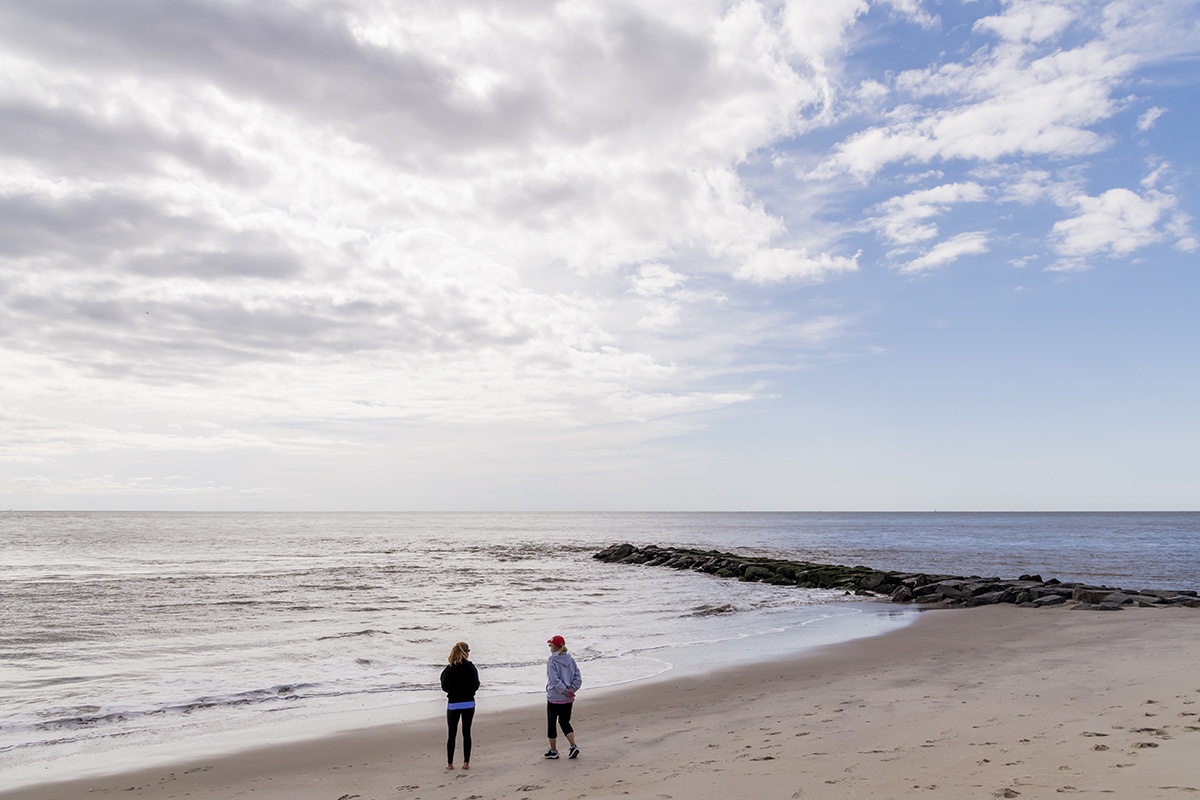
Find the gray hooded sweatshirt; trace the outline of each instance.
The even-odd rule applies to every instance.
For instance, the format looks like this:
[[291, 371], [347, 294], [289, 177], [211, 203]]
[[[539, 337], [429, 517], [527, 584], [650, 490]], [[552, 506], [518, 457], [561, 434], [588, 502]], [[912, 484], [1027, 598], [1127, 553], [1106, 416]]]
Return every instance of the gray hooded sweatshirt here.
[[567, 688], [577, 692], [582, 684], [581, 674], [573, 657], [568, 652], [550, 653], [547, 663], [547, 685], [546, 690], [548, 703], [568, 703], [572, 700], [566, 696]]

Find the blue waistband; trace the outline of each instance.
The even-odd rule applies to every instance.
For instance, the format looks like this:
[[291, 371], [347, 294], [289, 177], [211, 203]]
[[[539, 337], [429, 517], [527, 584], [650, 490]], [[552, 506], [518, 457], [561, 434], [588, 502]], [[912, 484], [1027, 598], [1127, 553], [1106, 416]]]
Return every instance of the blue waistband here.
[[449, 703], [447, 706], [447, 710], [459, 710], [475, 708], [476, 704], [475, 701], [467, 701], [463, 702]]

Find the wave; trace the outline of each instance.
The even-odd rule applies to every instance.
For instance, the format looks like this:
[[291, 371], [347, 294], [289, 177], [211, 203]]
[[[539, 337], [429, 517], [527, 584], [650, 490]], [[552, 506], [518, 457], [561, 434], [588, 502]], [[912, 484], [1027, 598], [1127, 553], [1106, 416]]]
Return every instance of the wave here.
[[317, 637], [317, 641], [365, 636], [386, 635], [390, 635], [389, 631], [384, 631], [372, 629], [364, 629], [364, 630]]
[[682, 617], [703, 617], [737, 613], [740, 609], [729, 603], [718, 605], [705, 604], [694, 609], [691, 612], [679, 615]]
[[[155, 718], [184, 717], [211, 710], [258, 706], [268, 710], [270, 705], [291, 706], [306, 700], [344, 697], [349, 695], [428, 690], [432, 685], [399, 682], [383, 685], [360, 687], [348, 690], [317, 683], [293, 683], [221, 696], [204, 696], [188, 701], [147, 708], [132, 708], [107, 711], [96, 705], [77, 706], [69, 709], [52, 709], [38, 712], [39, 719], [34, 721], [0, 724], [0, 734], [23, 734], [26, 741], [0, 747], [0, 753], [30, 747], [60, 744], [79, 738], [76, 734], [87, 731], [92, 736], [125, 735], [125, 724]], [[44, 736], [28, 737], [28, 733], [42, 734], [59, 732], [72, 734], [47, 740]]]

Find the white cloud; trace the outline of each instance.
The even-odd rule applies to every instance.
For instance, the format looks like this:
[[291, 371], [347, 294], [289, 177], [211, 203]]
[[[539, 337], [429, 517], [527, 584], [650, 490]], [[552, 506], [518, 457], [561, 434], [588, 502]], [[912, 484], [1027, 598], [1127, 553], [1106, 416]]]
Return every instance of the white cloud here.
[[1066, 202], [1078, 212], [1073, 216], [1055, 223], [1052, 232], [1057, 253], [1064, 258], [1063, 265], [1078, 265], [1084, 258], [1095, 255], [1125, 255], [1161, 240], [1164, 235], [1157, 225], [1174, 203], [1173, 197], [1152, 190], [1143, 196], [1124, 188], [1110, 189], [1098, 196], [1083, 195], [1072, 197]]
[[198, 498], [256, 497], [261, 498], [285, 495], [285, 491], [276, 487], [222, 485], [212, 481], [191, 481], [185, 476], [170, 476], [167, 481], [151, 476], [124, 477], [106, 474], [84, 478], [60, 478], [37, 475], [17, 477], [13, 481], [14, 490], [21, 495], [48, 497], [58, 496], [96, 498], [119, 496]]
[[956, 204], [966, 202], [981, 202], [987, 198], [985, 188], [972, 181], [938, 186], [891, 198], [873, 209], [881, 214], [873, 220], [882, 237], [896, 244], [907, 245], [934, 238], [938, 235], [938, 227], [930, 219], [943, 213]]
[[679, 324], [681, 311], [680, 294], [677, 290], [686, 284], [687, 278], [682, 274], [674, 271], [665, 264], [643, 264], [634, 275], [630, 277], [631, 293], [641, 298], [644, 313], [637, 323], [639, 328], [650, 330], [659, 330], [674, 327]]
[[1186, 47], [1183, 34], [1170, 28], [1196, 28], [1186, 3], [1174, 3], [1151, 11], [1134, 2], [1106, 4], [1100, 17], [1091, 3], [1015, 0], [1005, 3], [1000, 13], [977, 21], [974, 31], [996, 39], [963, 58], [901, 72], [880, 87], [875, 78], [861, 81], [849, 107], [869, 108], [883, 98], [885, 87], [893, 104], [882, 123], [852, 132], [810, 176], [825, 179], [845, 172], [866, 180], [890, 164], [917, 165], [954, 160], [982, 163], [1025, 157], [1067, 158], [1097, 153], [1114, 141], [1094, 128], [1125, 106], [1117, 91], [1139, 65], [1167, 57], [1156, 49], [1155, 36], [1170, 40], [1165, 50], [1178, 53]]
[[685, 284], [687, 280], [686, 276], [673, 270], [668, 265], [653, 263], [640, 266], [637, 273], [630, 278], [633, 293], [644, 297], [661, 296], [676, 288]]
[[[747, 154], [796, 129], [829, 99], [820, 55], [833, 52], [858, 10], [820, 11], [827, 33], [803, 43], [812, 63], [791, 63], [799, 44], [781, 21], [755, 4], [691, 4], [655, 9], [608, 1], [556, 7], [461, 5], [453, 11], [423, 3], [347, 2], [312, 15], [304, 7], [205, 3], [194, 0], [158, 7], [118, 0], [104, 8], [63, 1], [0, 11], [8, 79], [0, 84], [8, 137], [0, 133], [0, 221], [7, 321], [24, 329], [20, 351], [92, 375], [145, 383], [233, 385], [268, 367], [298, 416], [356, 416], [350, 398], [368, 401], [377, 415], [438, 421], [531, 417], [608, 421], [620, 409], [580, 398], [612, 396], [617, 385], [633, 396], [659, 396], [689, 350], [652, 333], [681, 325], [688, 303], [712, 303], [720, 289], [681, 293], [691, 274], [766, 276], [755, 264], [775, 264], [773, 279], [819, 280], [854, 266], [852, 260], [806, 256], [776, 242], [785, 227], [744, 187], [736, 169]], [[623, 313], [608, 295], [612, 273], [643, 264], [633, 292], [644, 303], [638, 316]], [[337, 371], [342, 398], [304, 388], [313, 369]], [[225, 420], [267, 408], [245, 399]], [[791, 9], [788, 24], [803, 23], [804, 9]], [[463, 375], [489, 383], [481, 394]], [[693, 405], [701, 390], [681, 385]]]
[[988, 252], [988, 236], [981, 232], [967, 232], [955, 236], [948, 240], [938, 243], [923, 255], [900, 266], [897, 270], [903, 274], [918, 274], [943, 267], [964, 256], [981, 254]]
[[1144, 132], [1150, 130], [1161, 116], [1166, 113], [1166, 109], [1159, 107], [1152, 107], [1145, 112], [1138, 118], [1137, 125], [1138, 130]]
[[882, 4], [891, 8], [902, 16], [907, 18], [923, 27], [932, 29], [938, 27], [941, 18], [927, 11], [922, 0], [882, 0]]
[[1043, 0], [1008, 0], [1003, 14], [983, 18], [974, 24], [977, 29], [991, 31], [1006, 41], [1041, 43], [1056, 38], [1070, 25], [1076, 21], [1078, 13], [1087, 8], [1078, 3], [1056, 3]]
[[1113, 53], [1098, 43], [1029, 60], [1009, 49], [997, 48], [987, 57], [971, 63], [907, 72], [897, 78], [897, 88], [906, 94], [947, 97], [951, 104], [921, 109], [903, 107], [889, 126], [869, 128], [844, 140], [815, 176], [831, 176], [844, 171], [865, 179], [894, 162], [922, 164], [955, 159], [984, 162], [1025, 155], [1065, 157], [1091, 154], [1103, 148], [1108, 141], [1088, 127], [1114, 114], [1117, 107], [1111, 95], [1114, 85], [1133, 67], [1133, 60]]
[[852, 257], [833, 256], [825, 252], [811, 257], [805, 249], [758, 250], [737, 269], [735, 277], [760, 284], [794, 280], [804, 282], [820, 282], [841, 273], [858, 271], [859, 252]]

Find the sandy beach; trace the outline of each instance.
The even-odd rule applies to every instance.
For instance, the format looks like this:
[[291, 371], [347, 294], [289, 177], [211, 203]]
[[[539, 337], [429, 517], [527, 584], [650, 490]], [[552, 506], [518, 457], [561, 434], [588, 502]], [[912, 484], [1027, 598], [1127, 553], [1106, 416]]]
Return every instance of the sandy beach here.
[[489, 713], [485, 701], [476, 716], [472, 770], [445, 771], [443, 719], [379, 728], [298, 744], [264, 748], [223, 757], [189, 761], [182, 741], [179, 763], [112, 776], [0, 792], [2, 800], [70, 800], [87, 797], [291, 800], [385, 800], [531, 798], [939, 798], [1098, 796], [1129, 798], [1184, 798], [1200, 791], [1200, 613], [1187, 609], [1100, 612], [1019, 609], [1006, 606], [925, 612], [911, 626], [880, 636], [700, 677], [662, 680], [588, 693], [585, 685], [574, 712], [581, 757], [546, 762], [543, 706]]

